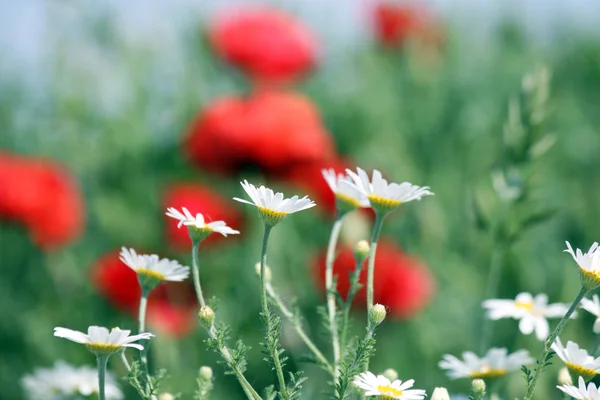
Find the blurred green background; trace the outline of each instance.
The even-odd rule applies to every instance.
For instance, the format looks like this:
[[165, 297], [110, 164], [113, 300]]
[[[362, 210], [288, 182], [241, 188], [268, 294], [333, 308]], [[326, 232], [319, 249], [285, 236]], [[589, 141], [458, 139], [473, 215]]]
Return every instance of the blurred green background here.
[[[600, 199], [600, 38], [565, 30], [557, 34], [551, 44], [541, 45], [508, 20], [495, 27], [485, 46], [473, 48], [448, 24], [444, 31], [444, 45], [435, 50], [412, 46], [388, 49], [367, 38], [324, 62], [295, 87], [315, 102], [340, 154], [366, 169], [381, 168], [390, 178], [431, 186], [435, 195], [387, 219], [383, 234], [430, 267], [438, 286], [432, 301], [424, 310], [408, 320], [386, 322], [381, 326], [372, 371], [395, 368], [403, 379], [414, 378], [418, 388], [448, 387], [452, 393], [466, 393], [468, 381], [450, 381], [436, 365], [444, 354], [479, 349], [484, 295], [494, 244], [493, 229], [478, 224], [475, 203], [494, 221], [499, 215], [490, 173], [503, 157], [503, 127], [508, 115], [508, 101], [520, 92], [522, 76], [544, 64], [551, 72], [550, 115], [543, 129], [556, 137], [556, 145], [528, 167], [533, 208], [554, 210], [552, 217], [524, 230], [505, 253], [498, 298], [513, 298], [518, 292], [547, 293], [551, 302], [570, 302], [578, 292], [578, 276], [572, 258], [562, 253], [565, 239], [584, 249], [600, 237], [598, 214]], [[156, 252], [190, 264], [189, 253], [170, 250], [164, 243], [164, 220], [159, 188], [179, 180], [202, 182], [229, 197], [242, 194], [237, 178], [224, 178], [193, 167], [181, 155], [181, 138], [195, 114], [217, 96], [249, 90], [241, 75], [215, 58], [208, 46], [201, 21], [181, 26], [174, 41], [180, 50], [176, 57], [155, 51], [151, 37], [146, 43], [124, 42], [110, 13], [88, 12], [76, 31], [49, 35], [43, 49], [50, 61], [37, 78], [6, 69], [0, 76], [0, 148], [13, 153], [48, 157], [64, 163], [77, 177], [85, 198], [87, 220], [84, 235], [72, 244], [47, 253], [36, 248], [21, 225], [2, 221], [0, 228], [0, 386], [2, 399], [22, 399], [19, 377], [60, 358], [76, 365], [93, 364], [93, 357], [81, 347], [52, 337], [53, 326], [64, 326], [82, 330], [91, 325], [134, 327], [134, 321], [102, 298], [90, 283], [90, 268], [100, 256], [124, 244]], [[207, 249], [202, 255], [204, 287], [220, 300], [218, 317], [232, 326], [233, 336], [250, 345], [248, 380], [260, 388], [276, 382], [260, 353], [259, 297], [254, 265], [258, 258], [261, 223], [252, 210], [244, 209], [248, 216], [243, 239]], [[311, 270], [312, 257], [326, 247], [331, 221], [318, 212], [303, 212], [281, 223], [270, 244], [269, 264], [273, 266], [275, 285], [286, 300], [297, 296], [309, 330], [322, 349], [330, 350], [315, 308], [324, 302]], [[222, 376], [223, 367], [204, 344], [205, 332], [201, 328], [181, 340], [158, 336], [151, 346], [151, 365], [170, 371], [163, 389], [190, 399], [198, 367], [211, 364], [217, 375], [214, 399], [244, 398], [233, 376]], [[284, 326], [283, 343], [291, 358], [289, 366], [306, 370], [305, 399], [324, 398], [324, 374], [315, 366], [300, 361], [307, 351], [291, 330]], [[514, 320], [494, 321], [492, 345], [529, 349], [536, 358], [542, 346], [534, 337], [522, 337]], [[591, 328], [593, 317], [582, 311], [561, 336], [590, 349], [595, 341]], [[554, 363], [539, 388], [539, 398], [560, 398], [554, 388], [559, 361]], [[507, 379], [509, 397], [521, 394], [524, 382], [517, 372]], [[254, 171], [238, 177], [269, 184], [269, 180]], [[363, 313], [357, 311], [353, 329], [359, 335], [363, 328]], [[109, 367], [119, 375], [125, 371], [115, 358]], [[278, 186], [290, 193], [300, 189]], [[136, 398], [130, 390], [125, 398]]]

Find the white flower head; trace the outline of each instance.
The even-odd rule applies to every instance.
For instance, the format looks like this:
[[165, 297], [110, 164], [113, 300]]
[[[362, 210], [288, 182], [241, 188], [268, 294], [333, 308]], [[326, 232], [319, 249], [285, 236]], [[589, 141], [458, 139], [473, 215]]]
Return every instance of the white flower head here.
[[177, 261], [171, 260], [164, 258], [160, 259], [157, 255], [143, 255], [137, 254], [133, 248], [128, 249], [123, 246], [120, 253], [120, 260], [126, 265], [137, 273], [138, 279], [143, 290], [151, 290], [162, 281], [184, 281], [189, 275], [189, 267], [180, 265]]
[[565, 348], [559, 338], [556, 338], [556, 341], [552, 344], [552, 348], [574, 376], [581, 376], [587, 381], [591, 379], [600, 372], [600, 358], [594, 358], [584, 349], [580, 349], [576, 343], [568, 341]]
[[557, 388], [573, 398], [581, 400], [600, 400], [600, 391], [598, 387], [594, 384], [590, 382], [586, 389], [584, 378], [580, 376], [578, 382], [578, 386], [567, 385], [557, 386]]
[[592, 295], [592, 301], [586, 298], [582, 299], [581, 303], [581, 307], [592, 314], [596, 317], [593, 327], [593, 332], [599, 335], [600, 331], [600, 300], [597, 294]]
[[488, 318], [495, 320], [506, 318], [512, 318], [520, 320], [519, 329], [523, 334], [528, 335], [535, 331], [538, 340], [543, 340], [549, 335], [549, 329], [548, 318], [559, 318], [566, 314], [570, 306], [563, 303], [556, 303], [548, 305], [548, 297], [544, 294], [539, 294], [534, 297], [529, 293], [519, 293], [514, 300], [494, 299], [490, 299], [483, 302], [483, 307], [488, 310]]
[[439, 364], [440, 368], [447, 370], [447, 375], [452, 379], [462, 378], [479, 379], [491, 378], [503, 376], [510, 372], [521, 369], [521, 365], [528, 364], [534, 361], [526, 350], [522, 350], [509, 354], [506, 348], [491, 348], [484, 357], [480, 358], [472, 352], [466, 352], [462, 353], [463, 361], [454, 356], [447, 354]]
[[594, 242], [586, 254], [579, 249], [573, 250], [573, 249], [568, 241], [566, 242], [567, 248], [565, 251], [572, 255], [573, 259], [575, 260], [579, 267], [580, 276], [582, 285], [585, 289], [590, 290], [600, 286], [600, 250], [597, 242]]
[[397, 208], [403, 203], [415, 200], [419, 200], [424, 196], [433, 194], [427, 186], [421, 187], [408, 182], [396, 183], [389, 183], [382, 176], [380, 171], [374, 169], [371, 180], [364, 170], [357, 168], [357, 173], [347, 169], [346, 171], [351, 178], [355, 187], [368, 198], [372, 208], [379, 213], [387, 213]]
[[284, 198], [283, 193], [278, 192], [276, 193], [272, 190], [264, 186], [256, 187], [245, 180], [240, 183], [252, 201], [248, 201], [237, 197], [233, 200], [256, 206], [265, 224], [271, 227], [282, 221], [287, 215], [310, 208], [314, 207], [316, 204], [306, 196], [299, 198], [297, 195], [290, 198]]
[[414, 383], [414, 380], [408, 380], [404, 382], [397, 380], [391, 381], [383, 375], [379, 375], [375, 376], [372, 372], [366, 371], [355, 377], [353, 383], [361, 389], [365, 391], [365, 396], [380, 396], [384, 399], [409, 400], [421, 400], [425, 398], [426, 394], [425, 390], [419, 389], [411, 389]]
[[141, 340], [147, 340], [154, 336], [152, 333], [141, 333], [136, 335], [130, 336], [131, 330], [122, 330], [118, 328], [114, 328], [109, 332], [108, 328], [97, 326], [89, 326], [87, 334], [82, 332], [60, 327], [54, 328], [54, 336], [67, 339], [77, 343], [83, 344], [92, 352], [98, 355], [109, 355], [114, 353], [125, 347], [131, 347], [140, 350], [145, 349], [142, 345], [134, 342]]
[[170, 206], [167, 210], [166, 215], [172, 218], [179, 220], [178, 227], [179, 228], [183, 225], [188, 227], [190, 237], [193, 242], [199, 242], [208, 237], [211, 233], [215, 232], [227, 237], [228, 234], [239, 234], [240, 232], [229, 227], [228, 227], [224, 221], [205, 222], [204, 216], [200, 213], [198, 213], [194, 216], [186, 207], [182, 207], [182, 212]]
[[[26, 375], [21, 379], [21, 384], [25, 392], [27, 400], [61, 400], [67, 398], [79, 398], [82, 396], [87, 397], [98, 393], [98, 376], [97, 368], [85, 367], [75, 367], [68, 364], [63, 361], [57, 361], [52, 368], [38, 368], [32, 374]], [[107, 400], [120, 400], [124, 398], [123, 394], [119, 388], [113, 375], [108, 371], [105, 377], [105, 392]]]
[[337, 174], [334, 169], [324, 169], [321, 171], [323, 177], [334, 194], [336, 199], [336, 204], [339, 212], [345, 212], [353, 210], [357, 208], [363, 208], [371, 206], [365, 194], [358, 190], [356, 186], [352, 183], [352, 179], [347, 175], [341, 174]]

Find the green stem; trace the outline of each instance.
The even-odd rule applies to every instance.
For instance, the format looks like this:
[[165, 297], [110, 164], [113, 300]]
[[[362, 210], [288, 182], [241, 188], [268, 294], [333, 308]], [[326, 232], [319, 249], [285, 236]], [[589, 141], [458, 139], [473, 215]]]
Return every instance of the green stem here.
[[[504, 255], [504, 248], [500, 245], [496, 245], [492, 253], [491, 262], [485, 293], [485, 299], [492, 299], [496, 297], [500, 280], [500, 273], [502, 268]], [[480, 347], [482, 354], [486, 352], [490, 341], [492, 321], [488, 318], [484, 317], [482, 328]]]
[[99, 389], [98, 396], [98, 400], [106, 400], [105, 393], [105, 379], [108, 356], [104, 355], [97, 355], [98, 378]]
[[386, 214], [377, 213], [375, 223], [373, 230], [372, 235], [370, 250], [368, 263], [367, 290], [367, 318], [369, 330], [371, 327], [371, 323], [368, 316], [370, 310], [374, 304], [374, 280], [375, 260], [377, 244], [384, 219]]
[[551, 347], [555, 340], [565, 327], [570, 317], [586, 294], [588, 290], [582, 287], [568, 310], [552, 333], [548, 337], [545, 342], [544, 349], [537, 362], [537, 367], [534, 376], [530, 382], [529, 382], [524, 400], [531, 400], [538, 379], [545, 367], [547, 362], [548, 362], [547, 357], [550, 351]]
[[[138, 333], [142, 333], [145, 332], [145, 325], [146, 313], [149, 291], [143, 290], [140, 300], [138, 316]], [[145, 344], [143, 350], [141, 350], [140, 355], [141, 365], [143, 369], [145, 376], [146, 384], [148, 388], [151, 388], [151, 383], [149, 370], [147, 353], [149, 344]]]
[[200, 279], [199, 268], [199, 243], [193, 243], [192, 251], [193, 263], [192, 273], [195, 290], [199, 304], [202, 307], [206, 306], [202, 291]]
[[[261, 296], [262, 312], [266, 324], [266, 328], [268, 335], [273, 329], [273, 323], [268, 306], [265, 275], [267, 250], [269, 235], [272, 227], [265, 224], [261, 253], [260, 266]], [[279, 357], [279, 350], [276, 348], [271, 349], [271, 353], [279, 384], [280, 393], [283, 400], [287, 400], [288, 398], [287, 387], [285, 381], [281, 364]]]
[[341, 333], [341, 337], [340, 346], [343, 352], [345, 350], [347, 338], [347, 333], [349, 322], [349, 317], [352, 304], [355, 295], [360, 289], [359, 282], [360, 278], [360, 274], [362, 270], [363, 263], [356, 263], [355, 268], [351, 275], [351, 279], [349, 291], [343, 307], [344, 307], [342, 320]]
[[[261, 397], [247, 380], [241, 371], [233, 365], [233, 359], [230, 351], [225, 345], [223, 348], [219, 349], [221, 354], [227, 363], [233, 370], [241, 386], [249, 400], [262, 400]], [[192, 272], [195, 289], [199, 303], [202, 307], [206, 306], [201, 286], [199, 271], [199, 242], [193, 242], [192, 252], [193, 264]], [[209, 335], [212, 339], [216, 339], [216, 332], [214, 326], [209, 327], [211, 328], [207, 328]]]
[[335, 251], [342, 225], [343, 214], [339, 214], [334, 223], [330, 236], [326, 257], [326, 271], [325, 278], [327, 298], [327, 306], [329, 321], [329, 327], [332, 336], [333, 352], [335, 377], [337, 378], [341, 354], [340, 353], [340, 344], [336, 318], [336, 304], [335, 291], [336, 289], [333, 284], [333, 270], [335, 255]]
[[271, 284], [267, 282], [266, 287], [267, 293], [273, 300], [275, 302], [282, 313], [292, 325], [302, 340], [315, 356], [333, 376], [335, 372], [333, 368], [329, 362], [323, 354], [312, 341], [305, 332], [300, 322], [286, 306], [274, 289]]

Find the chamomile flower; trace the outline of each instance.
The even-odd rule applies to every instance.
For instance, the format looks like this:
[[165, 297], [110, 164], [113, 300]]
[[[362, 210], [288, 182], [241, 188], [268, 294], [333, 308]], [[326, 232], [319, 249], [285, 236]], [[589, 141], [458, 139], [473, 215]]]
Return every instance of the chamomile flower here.
[[580, 349], [576, 343], [568, 341], [565, 348], [558, 337], [552, 345], [552, 349], [565, 364], [573, 376], [581, 376], [587, 381], [591, 379], [600, 372], [600, 358], [594, 358], [584, 349]]
[[229, 234], [239, 234], [240, 232], [229, 227], [228, 227], [224, 221], [205, 222], [204, 216], [200, 213], [198, 213], [194, 216], [186, 207], [182, 207], [182, 212], [170, 206], [167, 210], [166, 215], [172, 218], [179, 220], [178, 227], [179, 228], [183, 225], [188, 227], [190, 238], [195, 242], [200, 242], [214, 232], [218, 233], [226, 237]]
[[370, 206], [366, 195], [357, 189], [352, 182], [352, 180], [349, 176], [342, 174], [338, 174], [332, 169], [323, 169], [322, 172], [323, 177], [334, 194], [336, 199], [336, 205], [339, 212], [347, 212], [358, 208]]
[[379, 399], [392, 400], [421, 400], [425, 398], [426, 394], [425, 390], [419, 389], [411, 389], [414, 383], [412, 379], [404, 382], [397, 380], [391, 381], [383, 375], [379, 375], [375, 376], [372, 372], [366, 371], [355, 377], [353, 383], [361, 389], [365, 391], [365, 396], [379, 396]]
[[428, 187], [421, 187], [408, 182], [396, 183], [388, 183], [387, 181], [378, 170], [374, 170], [371, 181], [365, 171], [358, 167], [356, 173], [348, 169], [346, 170], [351, 178], [356, 189], [367, 196], [372, 208], [379, 213], [387, 213], [397, 208], [403, 203], [415, 200], [419, 200], [424, 196], [433, 194]]
[[152, 333], [143, 333], [130, 336], [131, 331], [114, 328], [109, 332], [108, 328], [97, 326], [89, 326], [87, 334], [82, 332], [60, 327], [54, 328], [54, 336], [67, 339], [77, 343], [83, 344], [93, 353], [100, 355], [110, 355], [120, 350], [125, 347], [131, 347], [140, 350], [145, 349], [142, 345], [134, 342], [144, 339], [149, 339], [154, 336]]
[[[26, 375], [21, 379], [21, 384], [28, 400], [58, 400], [79, 398], [83, 397], [87, 397], [98, 394], [98, 372], [96, 368], [85, 367], [74, 367], [62, 361], [57, 361], [52, 368], [38, 368], [32, 374]], [[105, 394], [107, 400], [119, 400], [124, 398], [123, 394], [119, 388], [115, 379], [109, 371], [105, 377]]]
[[600, 331], [600, 299], [595, 293], [592, 297], [592, 301], [586, 298], [582, 299], [581, 303], [581, 307], [592, 314], [596, 317], [593, 327], [593, 332], [599, 335]]
[[161, 259], [156, 255], [138, 255], [134, 249], [122, 247], [120, 254], [120, 260], [137, 273], [138, 279], [143, 290], [147, 291], [151, 290], [162, 281], [183, 281], [189, 276], [189, 267], [180, 265], [177, 261], [170, 260], [165, 258]]
[[447, 354], [439, 364], [440, 368], [447, 370], [447, 375], [452, 379], [462, 378], [479, 379], [493, 378], [503, 376], [510, 372], [521, 369], [521, 365], [528, 364], [534, 361], [526, 350], [520, 350], [509, 355], [506, 348], [491, 348], [484, 357], [480, 358], [472, 352], [466, 352], [462, 353], [463, 361], [454, 356]]
[[594, 384], [590, 382], [586, 389], [584, 378], [580, 376], [578, 382], [578, 386], [567, 385], [557, 386], [557, 388], [573, 398], [581, 400], [600, 400], [600, 391], [598, 387]]
[[548, 304], [548, 297], [544, 294], [539, 294], [534, 297], [529, 293], [521, 293], [517, 295], [515, 300], [491, 299], [483, 302], [483, 307], [488, 310], [488, 317], [493, 320], [505, 318], [512, 318], [520, 320], [519, 327], [520, 331], [527, 336], [535, 330], [536, 336], [538, 340], [543, 340], [549, 335], [549, 329], [548, 318], [559, 318], [566, 314], [569, 308], [569, 305], [561, 303]]
[[569, 242], [566, 242], [567, 248], [565, 251], [572, 255], [573, 259], [575, 260], [579, 267], [581, 282], [584, 289], [590, 290], [600, 286], [600, 250], [597, 242], [594, 242], [586, 254], [579, 249], [573, 250]]
[[285, 199], [283, 193], [278, 192], [276, 193], [272, 190], [264, 186], [256, 187], [246, 181], [240, 183], [252, 201], [248, 201], [240, 198], [233, 198], [237, 201], [255, 206], [258, 210], [265, 224], [270, 227], [274, 226], [283, 220], [287, 215], [310, 208], [315, 206], [316, 204], [306, 196], [302, 198], [295, 196]]

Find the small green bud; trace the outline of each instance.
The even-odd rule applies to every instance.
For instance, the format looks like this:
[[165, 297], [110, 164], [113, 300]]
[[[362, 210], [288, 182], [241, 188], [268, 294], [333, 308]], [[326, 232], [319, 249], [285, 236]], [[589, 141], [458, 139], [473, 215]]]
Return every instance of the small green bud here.
[[394, 380], [398, 379], [398, 374], [394, 369], [390, 368], [387, 369], [381, 374], [391, 381], [396, 381]]
[[450, 397], [448, 392], [446, 388], [440, 387], [436, 387], [433, 392], [430, 400], [450, 400]]
[[573, 381], [571, 376], [567, 367], [564, 367], [559, 370], [558, 377], [558, 384], [561, 385], [572, 385]]
[[484, 380], [480, 379], [474, 379], [472, 382], [472, 392], [477, 395], [484, 395], [486, 391], [486, 385]]
[[213, 325], [215, 318], [215, 314], [213, 310], [208, 306], [203, 306], [200, 310], [198, 316], [201, 323], [201, 324], [207, 328], [209, 328]]
[[[265, 265], [265, 282], [271, 282], [272, 275], [271, 270], [268, 265]], [[256, 273], [260, 278], [261, 266], [260, 262], [259, 262], [255, 264], [255, 271]]]
[[369, 319], [373, 327], [377, 326], [383, 322], [385, 318], [387, 313], [385, 308], [383, 305], [379, 304], [375, 304], [369, 311]]
[[201, 366], [199, 370], [199, 377], [204, 380], [207, 381], [208, 381], [212, 380], [213, 374], [213, 373], [212, 369], [208, 366]]
[[354, 256], [357, 263], [361, 263], [365, 261], [365, 260], [368, 256], [370, 251], [370, 247], [369, 243], [365, 240], [360, 240], [356, 245], [354, 249]]

